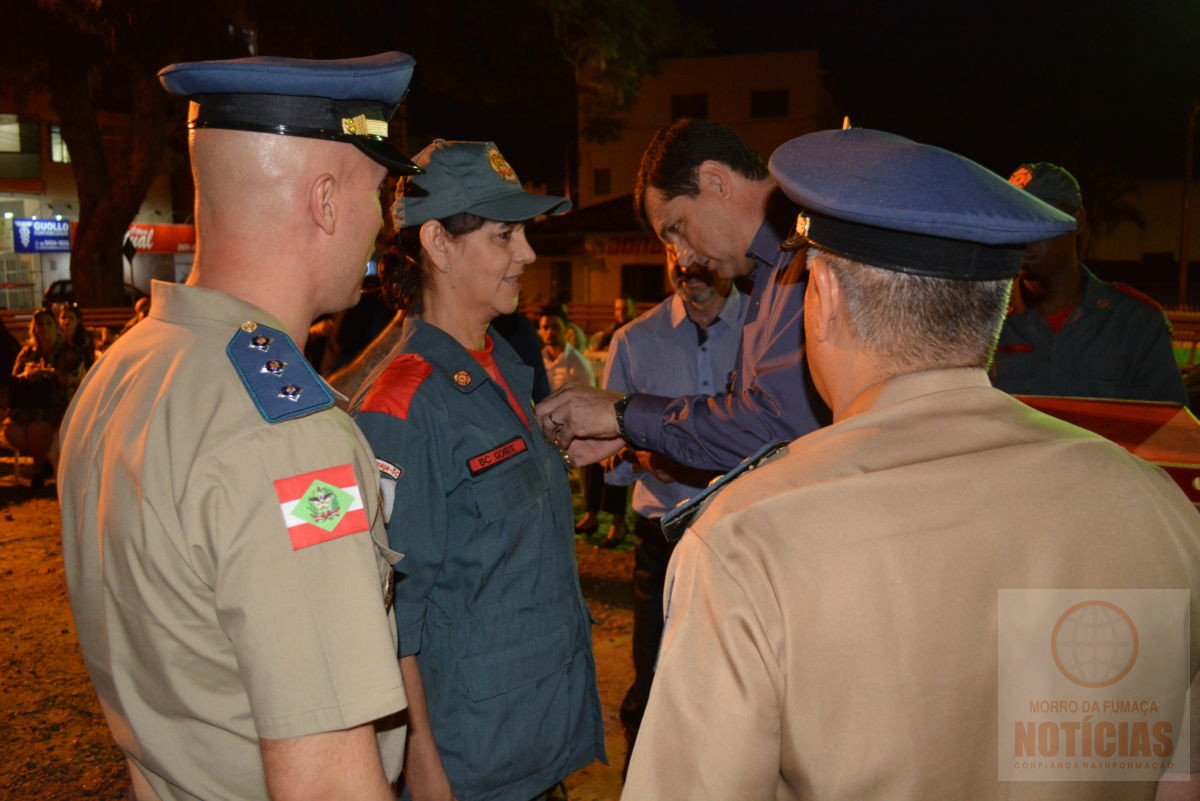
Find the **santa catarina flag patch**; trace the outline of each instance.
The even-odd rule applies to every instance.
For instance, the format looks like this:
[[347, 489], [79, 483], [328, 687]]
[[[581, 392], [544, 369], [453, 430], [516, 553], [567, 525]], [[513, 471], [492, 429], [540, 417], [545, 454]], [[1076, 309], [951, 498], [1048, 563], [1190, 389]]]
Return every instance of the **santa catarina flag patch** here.
[[369, 530], [369, 523], [364, 509], [360, 490], [352, 465], [346, 464], [273, 481], [282, 513], [294, 551], [349, 535]]

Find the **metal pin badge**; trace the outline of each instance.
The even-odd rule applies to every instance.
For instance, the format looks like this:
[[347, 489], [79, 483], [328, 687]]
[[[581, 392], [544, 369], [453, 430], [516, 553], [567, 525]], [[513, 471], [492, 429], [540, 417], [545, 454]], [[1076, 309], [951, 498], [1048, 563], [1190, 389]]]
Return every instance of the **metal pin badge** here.
[[289, 384], [282, 387], [278, 393], [278, 397], [294, 402], [298, 401], [299, 398], [303, 391], [301, 387], [293, 384]]

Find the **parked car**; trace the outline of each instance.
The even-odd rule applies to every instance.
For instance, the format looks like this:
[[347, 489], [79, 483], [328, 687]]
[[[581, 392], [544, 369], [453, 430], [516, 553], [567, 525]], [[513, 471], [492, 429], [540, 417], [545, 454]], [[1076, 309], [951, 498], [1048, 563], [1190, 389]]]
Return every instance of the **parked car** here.
[[[71, 280], [58, 280], [51, 283], [44, 294], [42, 307], [51, 308], [56, 304], [73, 303], [77, 300]], [[124, 289], [122, 306], [133, 307], [140, 298], [147, 297], [146, 293], [131, 284], [126, 283], [122, 285]]]

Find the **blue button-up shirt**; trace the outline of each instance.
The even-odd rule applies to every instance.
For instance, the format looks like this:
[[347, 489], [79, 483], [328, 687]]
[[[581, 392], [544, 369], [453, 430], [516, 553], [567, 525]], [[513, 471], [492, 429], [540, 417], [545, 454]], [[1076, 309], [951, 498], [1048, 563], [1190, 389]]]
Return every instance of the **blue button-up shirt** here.
[[[623, 393], [641, 392], [674, 397], [697, 393], [711, 394], [725, 387], [738, 353], [742, 323], [748, 303], [747, 297], [733, 288], [718, 317], [707, 326], [705, 339], [701, 343], [697, 326], [688, 318], [683, 300], [675, 294], [615, 333], [611, 344], [604, 377], [604, 388]], [[615, 469], [606, 473], [606, 481], [617, 486], [636, 482], [632, 502], [633, 510], [645, 517], [658, 517], [698, 492], [699, 488], [678, 482], [662, 482], [649, 472], [635, 474], [630, 463], [624, 462]]]
[[794, 224], [797, 211], [794, 206], [768, 216], [756, 234], [746, 255], [757, 264], [750, 276], [755, 285], [749, 299], [736, 366], [726, 392], [694, 394], [673, 398], [638, 393], [629, 401], [624, 418], [625, 429], [632, 446], [662, 453], [680, 464], [707, 470], [728, 470], [767, 443], [795, 439], [814, 430], [829, 420], [829, 412], [813, 388], [804, 357], [803, 301], [806, 283], [803, 251], [781, 252], [781, 243]]

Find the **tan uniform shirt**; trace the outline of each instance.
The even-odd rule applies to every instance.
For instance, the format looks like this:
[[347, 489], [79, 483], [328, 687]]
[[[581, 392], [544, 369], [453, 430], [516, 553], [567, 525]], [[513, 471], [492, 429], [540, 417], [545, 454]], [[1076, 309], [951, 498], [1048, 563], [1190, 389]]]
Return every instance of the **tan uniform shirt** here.
[[[260, 309], [214, 290], [155, 283], [152, 314], [111, 348], [90, 371], [63, 423], [60, 487], [67, 582], [83, 655], [116, 742], [161, 799], [262, 799], [267, 796], [258, 740], [287, 738], [357, 726], [402, 710], [407, 704], [395, 654], [395, 629], [385, 609], [385, 584], [397, 555], [386, 550], [374, 460], [349, 416], [334, 407], [272, 425], [263, 419], [225, 351], [244, 320], [281, 329], [282, 325]], [[308, 488], [308, 473], [339, 488], [341, 504], [326, 505], [342, 528], [306, 541], [283, 515]], [[390, 780], [399, 775], [405, 729], [394, 722], [379, 725], [382, 762]], [[342, 515], [358, 495], [363, 512]]]
[[667, 620], [657, 674], [622, 798], [631, 801], [753, 801], [757, 799], [997, 799], [1153, 798], [1149, 782], [1001, 782], [997, 780], [997, 590], [1029, 588], [1191, 588], [1191, 676], [1200, 662], [1196, 589], [1200, 586], [1200, 516], [1165, 473], [1098, 437], [1042, 415], [989, 386], [982, 370], [943, 370], [907, 375], [889, 381], [868, 411], [792, 442], [786, 455], [756, 469], [720, 493], [679, 543], [667, 578]]

